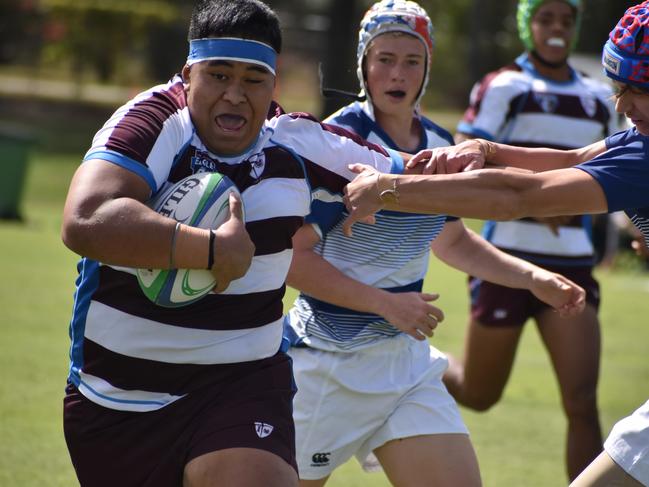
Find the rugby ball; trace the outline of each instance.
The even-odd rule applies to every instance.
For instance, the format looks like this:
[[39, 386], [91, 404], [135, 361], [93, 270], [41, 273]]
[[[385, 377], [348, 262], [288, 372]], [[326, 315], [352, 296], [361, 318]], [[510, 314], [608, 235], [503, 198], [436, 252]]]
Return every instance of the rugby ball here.
[[[189, 176], [162, 190], [148, 202], [149, 206], [157, 212], [184, 224], [201, 228], [216, 229], [229, 218], [229, 194], [239, 192], [233, 182], [224, 175], [206, 172]], [[141, 289], [147, 298], [157, 305], [165, 307], [180, 307], [194, 303], [209, 293], [216, 284], [213, 274], [205, 269], [136, 269], [137, 278]]]

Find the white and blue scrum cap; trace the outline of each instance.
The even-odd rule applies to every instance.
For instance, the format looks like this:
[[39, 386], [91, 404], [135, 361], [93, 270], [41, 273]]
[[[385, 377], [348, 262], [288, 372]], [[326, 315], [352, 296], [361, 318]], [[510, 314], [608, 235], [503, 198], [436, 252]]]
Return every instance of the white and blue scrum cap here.
[[249, 63], [259, 65], [265, 68], [275, 76], [276, 72], [277, 52], [270, 46], [262, 42], [248, 39], [220, 37], [213, 38], [193, 39], [189, 41], [189, 53], [186, 64], [190, 66], [198, 62], [214, 60], [225, 60]]
[[392, 32], [400, 32], [411, 35], [420, 40], [426, 48], [426, 63], [424, 79], [415, 102], [416, 110], [419, 110], [419, 104], [428, 84], [431, 60], [434, 47], [434, 32], [433, 25], [426, 11], [414, 1], [406, 0], [381, 0], [371, 6], [362, 19], [360, 25], [357, 52], [357, 74], [361, 87], [361, 96], [366, 96], [369, 106], [371, 118], [373, 118], [373, 107], [363, 70], [364, 59], [373, 41], [377, 36]]

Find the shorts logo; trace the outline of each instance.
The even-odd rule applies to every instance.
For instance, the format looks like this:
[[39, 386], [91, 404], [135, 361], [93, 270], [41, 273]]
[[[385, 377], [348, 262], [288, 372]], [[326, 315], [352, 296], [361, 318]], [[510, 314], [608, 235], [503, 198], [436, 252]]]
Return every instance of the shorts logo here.
[[266, 423], [260, 422], [255, 422], [255, 431], [259, 438], [265, 438], [269, 436], [272, 432], [274, 428], [272, 425]]
[[330, 462], [329, 457], [331, 454], [331, 452], [327, 452], [325, 453], [317, 453], [313, 454], [311, 466], [316, 467], [321, 467], [329, 465]]
[[507, 318], [508, 314], [507, 310], [505, 309], [500, 308], [495, 310], [494, 309], [493, 315], [494, 319], [498, 319], [499, 320]]

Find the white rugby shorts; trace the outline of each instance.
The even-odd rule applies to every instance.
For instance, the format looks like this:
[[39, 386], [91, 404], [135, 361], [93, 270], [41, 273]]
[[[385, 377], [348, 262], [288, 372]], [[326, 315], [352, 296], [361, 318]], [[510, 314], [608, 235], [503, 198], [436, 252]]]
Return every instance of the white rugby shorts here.
[[645, 486], [649, 486], [649, 399], [631, 415], [621, 420], [615, 424], [604, 445], [605, 450], [617, 464], [623, 468], [627, 473]]
[[443, 384], [441, 378], [448, 365], [445, 355], [424, 341], [416, 341], [405, 334], [382, 340], [375, 345], [355, 352], [330, 352], [307, 348], [292, 348], [288, 351], [294, 362], [294, 374], [298, 389], [294, 402], [297, 461], [301, 479], [312, 480], [324, 478], [354, 455], [363, 464], [373, 450], [394, 439], [423, 435], [458, 433], [468, 434], [456, 403]]

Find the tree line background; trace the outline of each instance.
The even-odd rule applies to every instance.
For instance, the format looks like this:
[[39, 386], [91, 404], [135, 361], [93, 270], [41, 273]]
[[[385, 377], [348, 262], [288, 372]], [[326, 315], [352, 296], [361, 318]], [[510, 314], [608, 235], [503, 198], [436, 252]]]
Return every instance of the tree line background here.
[[[42, 77], [66, 77], [77, 83], [88, 81], [143, 86], [166, 80], [182, 66], [187, 53], [186, 32], [192, 4], [186, 0], [11, 0], [0, 0], [0, 67]], [[436, 45], [429, 88], [424, 107], [460, 109], [466, 105], [468, 93], [473, 83], [488, 71], [511, 61], [522, 49], [517, 35], [515, 15], [517, 0], [420, 0], [420, 4], [428, 11], [435, 28]], [[313, 75], [305, 78], [304, 83], [318, 84], [318, 65], [326, 86], [352, 91], [358, 91], [355, 55], [358, 24], [372, 0], [267, 0], [268, 4], [279, 13], [284, 33], [284, 53], [279, 72], [302, 66]], [[584, 0], [584, 13], [577, 51], [598, 55], [609, 32], [626, 8], [640, 2], [619, 0]], [[330, 113], [346, 101], [342, 100], [320, 100], [315, 111], [317, 115]]]

